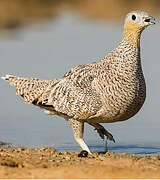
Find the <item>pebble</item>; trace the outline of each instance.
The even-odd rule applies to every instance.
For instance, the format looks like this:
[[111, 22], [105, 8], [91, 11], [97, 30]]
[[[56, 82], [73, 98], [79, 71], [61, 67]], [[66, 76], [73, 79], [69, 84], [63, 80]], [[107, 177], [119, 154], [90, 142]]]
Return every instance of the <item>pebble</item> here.
[[22, 147], [18, 147], [17, 150], [19, 152], [24, 151], [26, 149]]
[[70, 153], [68, 151], [64, 151], [63, 155], [64, 154], [65, 155], [69, 155]]
[[71, 157], [70, 156], [66, 156], [65, 159], [67, 160], [71, 160]]
[[80, 153], [79, 155], [78, 153], [78, 157], [88, 157], [88, 152], [84, 150], [83, 149]]
[[160, 160], [160, 157], [158, 156], [151, 156], [151, 159], [154, 160]]
[[106, 152], [106, 154], [104, 155], [109, 156], [115, 156], [115, 153], [113, 152]]

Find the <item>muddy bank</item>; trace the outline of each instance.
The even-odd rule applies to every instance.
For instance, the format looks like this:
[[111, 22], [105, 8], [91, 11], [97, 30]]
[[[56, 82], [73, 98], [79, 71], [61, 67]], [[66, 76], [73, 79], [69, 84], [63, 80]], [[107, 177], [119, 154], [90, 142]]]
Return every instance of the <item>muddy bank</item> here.
[[160, 156], [138, 156], [134, 154], [129, 154], [125, 153], [117, 154], [111, 152], [104, 154], [93, 153], [92, 155], [88, 155], [86, 158], [78, 157], [79, 153], [71, 152], [63, 152], [65, 153], [58, 152], [53, 148], [26, 148], [20, 147], [16, 148], [6, 147], [0, 147], [0, 178], [160, 178]]

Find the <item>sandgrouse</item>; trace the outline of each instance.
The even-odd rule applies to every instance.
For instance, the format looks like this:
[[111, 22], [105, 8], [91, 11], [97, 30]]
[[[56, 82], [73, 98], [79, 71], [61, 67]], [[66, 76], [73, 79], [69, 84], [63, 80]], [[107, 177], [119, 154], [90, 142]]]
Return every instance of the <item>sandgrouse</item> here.
[[16, 87], [16, 93], [24, 98], [25, 103], [32, 104], [44, 109], [46, 113], [60, 116], [67, 120], [72, 127], [75, 139], [78, 142], [82, 149], [91, 153], [83, 138], [84, 122], [88, 123], [96, 129], [102, 139], [106, 138], [112, 141], [115, 141], [112, 135], [101, 125], [98, 123], [109, 123], [127, 120], [136, 114], [142, 106], [146, 97], [146, 87], [141, 65], [140, 50], [140, 37], [143, 30], [148, 26], [155, 23], [155, 19], [147, 14], [146, 12], [138, 11], [133, 11], [126, 16], [124, 26], [124, 31], [122, 41], [118, 44], [117, 48], [110, 53], [100, 61], [89, 64], [77, 66], [73, 68], [60, 79], [48, 80], [42, 80], [35, 78], [25, 78], [8, 75], [2, 78], [10, 83], [10, 85]]

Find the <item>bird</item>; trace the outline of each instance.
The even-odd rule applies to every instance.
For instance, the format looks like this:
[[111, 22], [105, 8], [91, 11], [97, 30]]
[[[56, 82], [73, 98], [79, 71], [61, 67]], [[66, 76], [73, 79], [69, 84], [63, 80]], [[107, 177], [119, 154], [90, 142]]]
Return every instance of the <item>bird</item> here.
[[151, 16], [147, 13], [142, 11], [133, 11], [128, 13], [125, 19], [122, 39], [115, 49], [103, 58], [95, 62], [88, 64], [76, 66], [66, 73], [60, 79], [46, 80], [42, 80], [37, 78], [23, 77], [17, 77], [10, 74], [0, 78], [9, 82], [11, 86], [16, 87], [16, 94], [21, 96], [26, 104], [32, 104], [41, 108], [44, 109], [44, 112], [50, 115], [57, 115], [64, 118], [71, 125], [76, 142], [79, 144], [83, 151], [86, 151], [91, 154], [90, 150], [83, 138], [84, 128], [84, 123], [87, 123], [96, 129], [101, 138], [115, 142], [114, 136], [99, 123], [110, 123], [128, 120], [136, 114], [140, 110], [144, 103], [146, 98], [146, 85], [141, 64], [140, 47], [140, 38], [143, 30], [150, 25], [155, 24], [155, 18]]

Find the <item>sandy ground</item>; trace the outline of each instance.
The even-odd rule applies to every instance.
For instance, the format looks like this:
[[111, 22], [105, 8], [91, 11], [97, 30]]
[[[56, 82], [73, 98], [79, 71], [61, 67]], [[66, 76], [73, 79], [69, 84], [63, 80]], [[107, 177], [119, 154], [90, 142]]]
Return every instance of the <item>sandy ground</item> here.
[[24, 148], [20, 147], [16, 148], [4, 147], [0, 147], [0, 178], [160, 178], [160, 156], [138, 156], [134, 154], [120, 153], [122, 154], [116, 154], [112, 152], [109, 152], [105, 154], [101, 154], [95, 153], [86, 157], [78, 157], [78, 153], [71, 152], [67, 152], [61, 153], [62, 152], [57, 152], [52, 148]]

